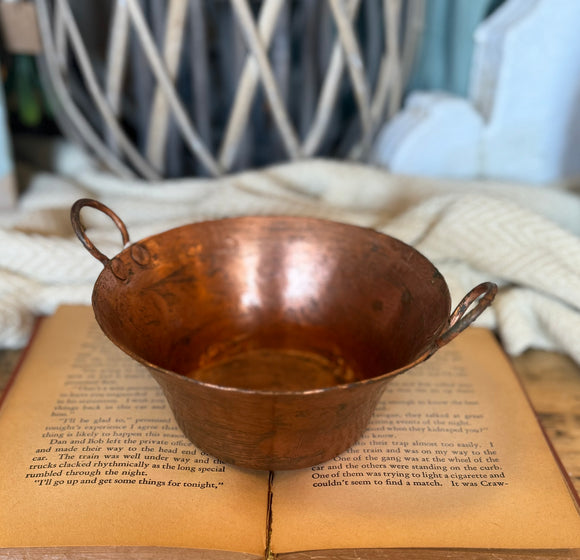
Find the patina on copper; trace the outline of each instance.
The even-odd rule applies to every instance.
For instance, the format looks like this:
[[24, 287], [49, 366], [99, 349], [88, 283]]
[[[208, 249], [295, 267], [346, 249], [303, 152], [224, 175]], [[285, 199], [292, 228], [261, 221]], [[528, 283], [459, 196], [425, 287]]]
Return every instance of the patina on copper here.
[[[96, 320], [110, 340], [148, 369], [162, 388], [177, 421], [186, 436], [201, 449], [226, 462], [247, 468], [269, 470], [304, 468], [328, 460], [350, 447], [362, 434], [388, 381], [428, 358], [468, 326], [491, 303], [497, 288], [492, 282], [479, 285], [469, 293], [450, 316], [450, 295], [444, 278], [428, 260], [410, 246], [373, 230], [324, 220], [298, 217], [241, 217], [191, 224], [130, 244], [126, 226], [110, 209], [95, 200], [81, 199], [71, 207], [73, 230], [91, 254], [105, 265], [94, 286], [92, 301]], [[125, 248], [112, 259], [103, 255], [86, 236], [80, 220], [80, 210], [89, 205], [109, 215], [121, 231]]]

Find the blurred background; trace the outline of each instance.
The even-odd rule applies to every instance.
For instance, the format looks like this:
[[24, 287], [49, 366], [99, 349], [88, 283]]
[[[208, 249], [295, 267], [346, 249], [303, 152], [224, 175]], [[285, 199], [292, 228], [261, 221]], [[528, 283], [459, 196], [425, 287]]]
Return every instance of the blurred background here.
[[502, 4], [502, 0], [126, 0], [39, 0], [35, 2], [2, 1], [3, 52], [2, 57], [7, 123], [12, 135], [61, 135], [89, 150], [106, 168], [120, 177], [139, 177], [149, 180], [196, 176], [212, 176], [310, 156], [370, 160], [375, 137], [401, 108], [409, 91], [432, 90], [468, 98], [475, 28]]

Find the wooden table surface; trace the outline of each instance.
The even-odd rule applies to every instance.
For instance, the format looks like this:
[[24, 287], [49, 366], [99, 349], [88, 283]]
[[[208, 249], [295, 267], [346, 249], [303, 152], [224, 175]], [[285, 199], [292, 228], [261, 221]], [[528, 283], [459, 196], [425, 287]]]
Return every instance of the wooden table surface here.
[[[531, 350], [513, 360], [515, 369], [520, 376], [543, 427], [558, 454], [578, 493], [580, 494], [580, 367], [567, 357], [556, 353]], [[0, 356], [0, 394], [4, 389], [20, 355], [20, 351], [1, 351]]]
[[556, 450], [579, 495], [580, 493], [580, 367], [568, 357], [555, 353], [531, 350], [513, 360], [514, 366], [521, 378], [534, 408], [549, 439]]

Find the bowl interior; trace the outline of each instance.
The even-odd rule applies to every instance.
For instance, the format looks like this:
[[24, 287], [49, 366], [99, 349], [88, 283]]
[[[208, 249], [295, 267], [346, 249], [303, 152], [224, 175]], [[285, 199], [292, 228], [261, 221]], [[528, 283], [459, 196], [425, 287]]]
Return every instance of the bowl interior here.
[[[429, 261], [412, 248], [392, 238], [367, 229], [314, 219], [270, 217], [248, 217], [192, 224], [144, 240], [124, 250], [101, 274], [92, 293], [96, 318], [109, 338], [133, 357], [145, 363], [214, 384], [247, 389], [286, 391], [313, 389], [375, 377], [410, 364], [427, 349], [446, 324], [450, 310], [450, 296], [445, 281]], [[119, 280], [112, 270], [124, 269], [124, 280]]]

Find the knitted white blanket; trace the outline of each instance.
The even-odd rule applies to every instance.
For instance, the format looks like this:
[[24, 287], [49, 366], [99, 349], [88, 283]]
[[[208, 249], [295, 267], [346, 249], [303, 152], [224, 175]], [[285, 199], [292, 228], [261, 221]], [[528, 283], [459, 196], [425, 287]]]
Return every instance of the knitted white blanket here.
[[[185, 179], [156, 184], [122, 181], [98, 171], [93, 162], [69, 146], [55, 159], [57, 172], [34, 172], [16, 210], [0, 215], [0, 347], [20, 347], [27, 342], [36, 314], [50, 314], [61, 303], [90, 303], [91, 287], [103, 266], [88, 253], [72, 233], [69, 217], [70, 205], [80, 197], [96, 198], [110, 207], [123, 219], [133, 240], [197, 220], [245, 214], [287, 214], [316, 216], [372, 227], [413, 245], [437, 266], [448, 283], [455, 304], [480, 281], [493, 280], [501, 286], [493, 307], [482, 315], [477, 324], [496, 329], [508, 353], [517, 354], [530, 347], [558, 350], [569, 354], [580, 364], [580, 196], [568, 190], [486, 182], [456, 182], [395, 176], [382, 169], [334, 161], [314, 160], [286, 164], [218, 179]], [[89, 237], [102, 252], [113, 257], [121, 248], [120, 234], [108, 217], [89, 209], [82, 213]]]

